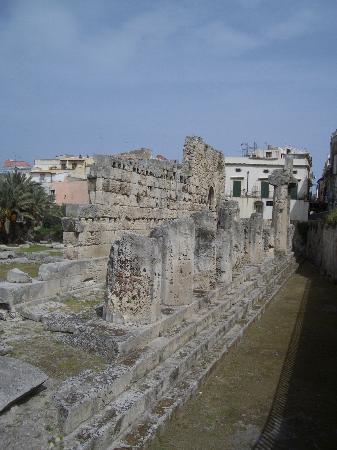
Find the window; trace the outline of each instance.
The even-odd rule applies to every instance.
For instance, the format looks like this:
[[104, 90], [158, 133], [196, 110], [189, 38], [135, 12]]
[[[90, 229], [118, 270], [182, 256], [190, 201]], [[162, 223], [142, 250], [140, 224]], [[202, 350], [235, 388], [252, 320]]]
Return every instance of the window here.
[[265, 169], [264, 168], [263, 173], [269, 173], [269, 169]]
[[233, 180], [233, 197], [241, 197], [241, 180]]
[[256, 212], [259, 213], [263, 214], [263, 202], [261, 201], [256, 201], [254, 205], [255, 209]]
[[55, 189], [51, 189], [50, 191], [50, 195], [54, 196], [55, 194]]
[[64, 170], [66, 169], [66, 164], [67, 163], [63, 162], [61, 164], [61, 169]]
[[272, 156], [272, 152], [270, 151], [271, 152], [267, 151], [266, 154], [266, 158], [271, 158]]
[[273, 201], [266, 201], [266, 206], [273, 206]]
[[241, 168], [236, 168], [235, 171], [237, 172], [241, 172]]
[[293, 170], [293, 174], [297, 174], [297, 170]]
[[269, 198], [269, 185], [268, 181], [261, 181], [261, 198]]

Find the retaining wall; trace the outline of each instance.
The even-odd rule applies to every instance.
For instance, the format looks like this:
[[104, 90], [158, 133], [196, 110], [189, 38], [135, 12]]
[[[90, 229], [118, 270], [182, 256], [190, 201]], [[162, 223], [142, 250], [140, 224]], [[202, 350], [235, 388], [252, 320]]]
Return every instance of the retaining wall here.
[[329, 226], [322, 220], [314, 220], [308, 222], [306, 227], [303, 223], [297, 224], [297, 227], [294, 242], [294, 250], [298, 253], [306, 257], [317, 266], [322, 274], [327, 276], [333, 280], [337, 280], [337, 227]]

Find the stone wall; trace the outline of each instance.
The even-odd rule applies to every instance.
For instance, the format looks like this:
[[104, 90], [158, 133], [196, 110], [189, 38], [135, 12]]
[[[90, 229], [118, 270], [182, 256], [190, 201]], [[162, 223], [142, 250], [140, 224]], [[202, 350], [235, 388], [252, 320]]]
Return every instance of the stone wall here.
[[112, 242], [127, 231], [148, 235], [151, 229], [159, 226], [164, 221], [188, 216], [197, 211], [207, 208], [214, 212], [217, 206], [224, 198], [225, 168], [223, 154], [205, 143], [200, 137], [188, 137], [185, 141], [182, 164], [172, 161], [153, 159], [139, 159], [149, 157], [149, 151], [111, 156], [97, 156], [88, 178], [90, 203], [86, 205], [72, 205], [67, 207], [67, 217], [63, 219], [65, 251], [66, 257], [73, 259], [90, 257], [108, 256]]
[[320, 272], [335, 281], [337, 280], [337, 228], [325, 224], [323, 220], [313, 220], [306, 223], [297, 223], [294, 239], [294, 249], [296, 253], [307, 258], [319, 268]]
[[122, 234], [121, 238], [112, 244], [108, 265], [107, 290], [104, 316], [108, 320], [117, 323], [146, 324], [155, 322], [161, 318], [161, 307], [178, 308], [191, 304], [196, 293], [210, 291], [216, 285], [229, 284], [232, 280], [232, 273], [246, 263], [258, 264], [266, 254], [263, 236], [263, 222], [261, 214], [254, 213], [250, 219], [239, 220], [237, 203], [233, 201], [225, 201], [218, 205], [218, 213], [217, 218], [209, 209], [194, 214], [190, 217], [169, 221], [151, 231], [150, 237], [127, 233]]

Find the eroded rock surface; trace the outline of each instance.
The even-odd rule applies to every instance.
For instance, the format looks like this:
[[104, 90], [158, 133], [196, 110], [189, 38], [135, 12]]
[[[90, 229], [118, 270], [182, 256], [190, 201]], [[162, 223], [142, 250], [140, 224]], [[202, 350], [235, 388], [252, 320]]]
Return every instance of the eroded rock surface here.
[[5, 356], [0, 357], [0, 411], [3, 411], [7, 407], [26, 395], [30, 393], [35, 389], [43, 384], [48, 378], [48, 377], [45, 373], [33, 366], [18, 359]]

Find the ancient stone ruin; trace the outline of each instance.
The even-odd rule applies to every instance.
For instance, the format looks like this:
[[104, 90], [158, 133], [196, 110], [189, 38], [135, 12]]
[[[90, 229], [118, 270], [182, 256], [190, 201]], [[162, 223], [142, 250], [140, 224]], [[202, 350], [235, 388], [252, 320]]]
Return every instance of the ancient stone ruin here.
[[[90, 176], [91, 204], [70, 208], [64, 222], [66, 254], [75, 259], [41, 264], [37, 278], [25, 283], [0, 282], [1, 302], [17, 314], [15, 321], [4, 321], [4, 344], [13, 346], [13, 357], [21, 358], [20, 327], [24, 330], [24, 342], [30, 341], [27, 351], [36, 345], [35, 356], [45, 347], [51, 356], [43, 358], [45, 373], [39, 375], [39, 387], [46, 386], [12, 413], [11, 406], [17, 400], [11, 396], [0, 419], [2, 448], [15, 448], [15, 442], [29, 436], [36, 448], [88, 449], [141, 448], [185, 400], [195, 392], [217, 362], [242, 335], [251, 322], [259, 318], [268, 303], [297, 266], [290, 247], [288, 186], [292, 181], [287, 165], [284, 171], [272, 174], [269, 181], [275, 185], [275, 216], [272, 224], [263, 221], [261, 214], [255, 213], [248, 219], [240, 219], [237, 202], [223, 197], [225, 170], [223, 155], [197, 138], [186, 138], [183, 163], [146, 159], [148, 152], [112, 157], [98, 157]], [[10, 376], [12, 361], [8, 360], [5, 378]], [[64, 361], [61, 370], [55, 361], [58, 357]], [[32, 395], [33, 386], [28, 386], [26, 394]]]
[[224, 193], [225, 167], [223, 154], [207, 144], [200, 138], [188, 137], [185, 142], [182, 163], [155, 159], [149, 159], [149, 152], [141, 153], [147, 159], [139, 159], [139, 154], [108, 156], [97, 156], [89, 176], [89, 185], [90, 205], [68, 206], [67, 217], [64, 221], [64, 241], [66, 245], [66, 256], [72, 259], [103, 256], [108, 256], [112, 241], [120, 236], [123, 231], [132, 231], [147, 235], [151, 229], [168, 220], [187, 216], [206, 207], [214, 211], [218, 203], [223, 199]]

